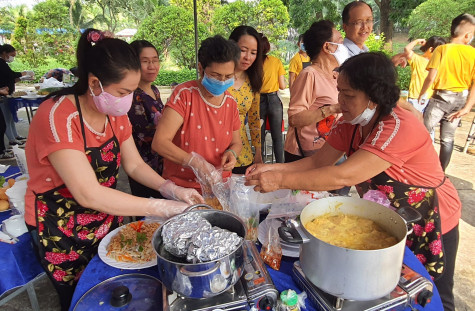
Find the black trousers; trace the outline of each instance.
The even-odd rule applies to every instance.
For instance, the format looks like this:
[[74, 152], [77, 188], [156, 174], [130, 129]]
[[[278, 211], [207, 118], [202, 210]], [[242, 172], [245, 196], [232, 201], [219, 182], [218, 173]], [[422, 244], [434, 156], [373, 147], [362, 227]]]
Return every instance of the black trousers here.
[[163, 197], [159, 191], [150, 188], [139, 183], [133, 179], [129, 177], [128, 176], [129, 183], [131, 190], [132, 195], [140, 197], [148, 198], [152, 197], [153, 198], [162, 199]]
[[[0, 111], [0, 154], [2, 154], [4, 153], [6, 149], [4, 141], [4, 137], [6, 130], [6, 122], [1, 108]], [[6, 98], [4, 97], [0, 97], [0, 105], [2, 105], [6, 104]]]
[[458, 225], [442, 236], [442, 240], [444, 248], [445, 261], [445, 265], [443, 274], [436, 280], [434, 282], [439, 292], [445, 311], [455, 311], [454, 298], [453, 292], [454, 280], [454, 274], [456, 258], [458, 248], [459, 240], [459, 227]]

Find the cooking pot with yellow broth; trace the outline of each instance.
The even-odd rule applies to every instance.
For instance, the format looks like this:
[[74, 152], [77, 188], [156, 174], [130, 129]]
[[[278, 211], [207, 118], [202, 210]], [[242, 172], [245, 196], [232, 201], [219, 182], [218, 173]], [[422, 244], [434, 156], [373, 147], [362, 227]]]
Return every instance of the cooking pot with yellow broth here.
[[[279, 227], [279, 233], [282, 239], [288, 242], [302, 244], [300, 250], [300, 265], [307, 278], [318, 287], [328, 293], [340, 298], [363, 301], [377, 299], [390, 293], [397, 285], [400, 275], [404, 254], [407, 231], [407, 223], [417, 221], [417, 217], [406, 221], [396, 212], [377, 203], [358, 198], [346, 197], [332, 197], [318, 200], [311, 203], [304, 208], [300, 216], [301, 225], [297, 228]], [[355, 229], [353, 221], [349, 221], [350, 233], [347, 235], [343, 233], [338, 237], [333, 234], [333, 241], [326, 242], [314, 236], [307, 228], [315, 229], [312, 223], [317, 217], [328, 218], [339, 215], [347, 219], [354, 218], [368, 228]], [[376, 238], [370, 237], [362, 244], [356, 241], [350, 230], [365, 232], [375, 231]], [[340, 246], [351, 246], [352, 243], [360, 246], [354, 248], [362, 248], [369, 247], [375, 249], [353, 249]], [[330, 228], [330, 232], [326, 232], [327, 238], [332, 239], [332, 232], [337, 231]], [[339, 246], [334, 245], [336, 240], [346, 243], [351, 243]], [[341, 218], [335, 223], [342, 224]], [[367, 225], [371, 221], [375, 226]], [[380, 238], [379, 242], [372, 241]]]

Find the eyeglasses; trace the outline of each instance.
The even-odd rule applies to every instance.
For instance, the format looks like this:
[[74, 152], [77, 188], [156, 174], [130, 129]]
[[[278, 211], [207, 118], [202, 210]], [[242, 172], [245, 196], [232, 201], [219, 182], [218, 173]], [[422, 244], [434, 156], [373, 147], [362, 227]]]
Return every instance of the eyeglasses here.
[[141, 60], [141, 63], [147, 65], [147, 66], [151, 65], [155, 65], [156, 66], [160, 64], [159, 60], [158, 59], [156, 60]]
[[364, 21], [362, 20], [357, 20], [359, 21], [349, 23], [349, 25], [355, 26], [359, 28], [361, 28], [365, 26], [370, 26], [374, 24], [374, 20], [373, 19], [369, 19]]

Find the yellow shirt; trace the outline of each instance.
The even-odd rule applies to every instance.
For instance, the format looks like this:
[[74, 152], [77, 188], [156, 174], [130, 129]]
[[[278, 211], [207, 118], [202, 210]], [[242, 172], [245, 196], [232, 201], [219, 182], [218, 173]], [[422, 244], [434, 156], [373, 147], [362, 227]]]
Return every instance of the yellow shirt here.
[[467, 45], [449, 43], [436, 48], [427, 66], [427, 70], [432, 68], [437, 69], [437, 73], [433, 87], [436, 90], [446, 90], [454, 92], [460, 92], [469, 89], [472, 83], [475, 82], [475, 48], [471, 46]]
[[[417, 99], [418, 98], [424, 82], [429, 72], [426, 69], [429, 59], [415, 53], [414, 52], [412, 58], [408, 62], [411, 68], [411, 77], [409, 89], [409, 98]], [[426, 92], [428, 98], [432, 97], [433, 90], [432, 85]]]
[[243, 85], [237, 90], [232, 86], [227, 90], [235, 99], [237, 103], [241, 125], [240, 130], [241, 139], [243, 146], [242, 150], [237, 160], [236, 167], [247, 166], [253, 163], [253, 155], [246, 129], [244, 121], [247, 113], [248, 117], [248, 124], [251, 137], [251, 141], [256, 150], [260, 150], [261, 146], [260, 110], [260, 93], [252, 93], [252, 89], [248, 76]]
[[279, 77], [285, 75], [285, 71], [282, 62], [277, 58], [269, 54], [265, 59], [263, 65], [263, 73], [264, 71], [263, 79], [263, 83], [260, 93], [271, 93], [279, 90]]
[[296, 77], [300, 74], [299, 73], [303, 70], [303, 62], [310, 62], [310, 57], [308, 56], [303, 56], [299, 53], [297, 52], [292, 58], [290, 61], [289, 66], [289, 72], [291, 72], [295, 73]]

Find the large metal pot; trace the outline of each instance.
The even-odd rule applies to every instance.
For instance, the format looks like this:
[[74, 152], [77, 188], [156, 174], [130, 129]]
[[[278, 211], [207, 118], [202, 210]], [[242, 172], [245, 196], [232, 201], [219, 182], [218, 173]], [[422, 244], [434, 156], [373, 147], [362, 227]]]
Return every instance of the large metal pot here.
[[160, 280], [167, 289], [177, 292], [180, 296], [191, 298], [205, 298], [215, 296], [225, 291], [235, 284], [240, 278], [242, 274], [244, 264], [243, 243], [246, 232], [245, 224], [238, 217], [233, 214], [228, 212], [211, 209], [212, 210], [200, 210], [188, 211], [207, 219], [213, 225], [237, 233], [243, 240], [235, 251], [228, 255], [213, 261], [201, 263], [189, 263], [184, 259], [176, 257], [164, 249], [162, 241], [162, 230], [164, 225], [173, 219], [173, 217], [160, 226], [154, 234], [152, 241], [157, 257], [157, 262]]
[[[307, 278], [318, 287], [328, 293], [340, 298], [365, 301], [382, 297], [390, 293], [396, 286], [400, 277], [407, 234], [407, 221], [394, 211], [379, 204], [358, 198], [344, 197], [333, 197], [318, 200], [311, 203], [304, 208], [300, 216], [301, 226], [294, 230], [284, 227], [279, 227], [279, 233], [282, 239], [291, 243], [302, 243], [300, 250], [300, 264]], [[340, 213], [360, 216], [374, 221], [397, 239], [398, 243], [390, 247], [376, 250], [355, 250], [335, 246], [322, 241], [310, 234], [305, 228], [305, 224], [326, 213]]]

